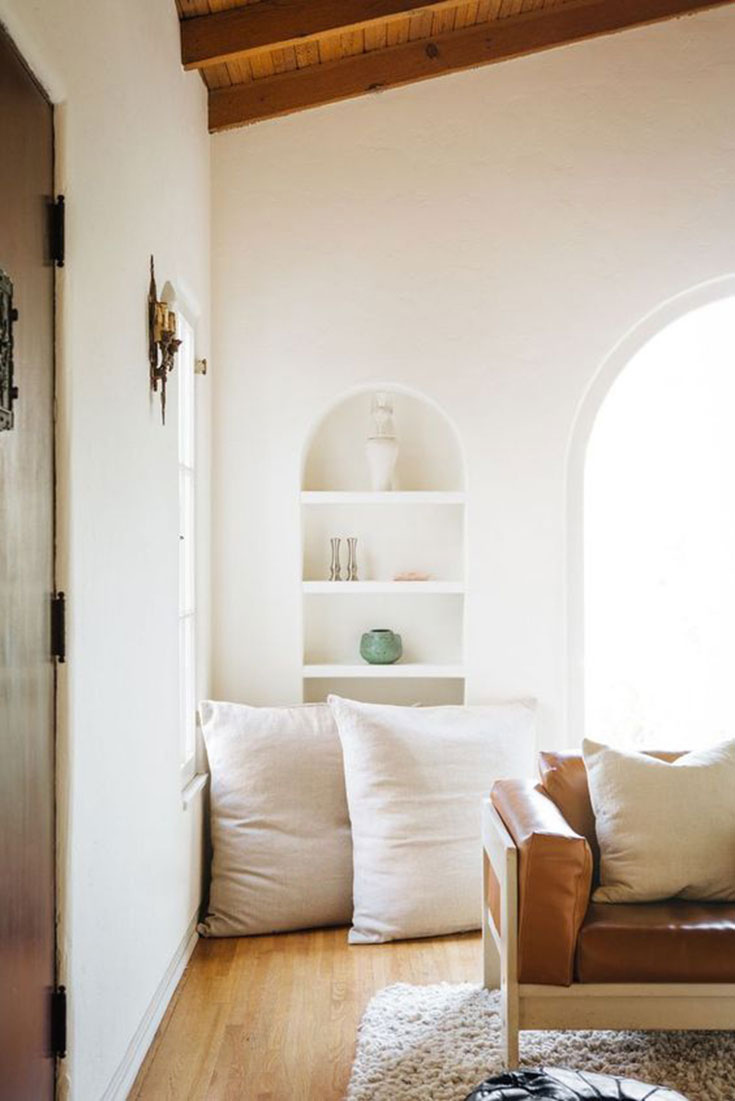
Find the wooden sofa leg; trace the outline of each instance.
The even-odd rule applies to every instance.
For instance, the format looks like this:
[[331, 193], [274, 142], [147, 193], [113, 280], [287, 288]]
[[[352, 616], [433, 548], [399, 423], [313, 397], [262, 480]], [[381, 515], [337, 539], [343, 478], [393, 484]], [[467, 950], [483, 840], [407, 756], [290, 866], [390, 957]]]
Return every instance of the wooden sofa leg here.
[[508, 1070], [517, 1069], [519, 1064], [519, 1032], [517, 1020], [508, 1010], [507, 1000], [503, 998], [503, 1012], [502, 1035], [501, 1052], [504, 1068]]

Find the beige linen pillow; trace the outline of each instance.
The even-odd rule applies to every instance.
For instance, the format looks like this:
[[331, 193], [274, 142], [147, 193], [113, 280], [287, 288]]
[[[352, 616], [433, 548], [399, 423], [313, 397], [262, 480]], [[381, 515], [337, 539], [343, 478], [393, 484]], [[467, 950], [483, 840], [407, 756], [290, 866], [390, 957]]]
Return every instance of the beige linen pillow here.
[[535, 762], [535, 714], [533, 704], [515, 702], [477, 707], [446, 706], [416, 707], [362, 703], [330, 696], [343, 748], [346, 782], [353, 837], [354, 881], [354, 917], [349, 942], [362, 944], [445, 934], [478, 928], [481, 922], [481, 802], [498, 778], [532, 776]]
[[211, 828], [213, 853], [209, 911], [198, 929], [203, 936], [228, 936], [265, 933], [349, 923], [352, 910], [352, 850], [340, 742], [330, 708], [325, 704], [275, 708], [260, 708], [221, 702], [203, 702], [199, 709], [211, 773]]
[[600, 886], [593, 894], [593, 902], [646, 902], [672, 898], [707, 901], [735, 901], [735, 739], [708, 749], [687, 754], [670, 763], [640, 753], [626, 752], [587, 740], [583, 742], [583, 751], [601, 855]]

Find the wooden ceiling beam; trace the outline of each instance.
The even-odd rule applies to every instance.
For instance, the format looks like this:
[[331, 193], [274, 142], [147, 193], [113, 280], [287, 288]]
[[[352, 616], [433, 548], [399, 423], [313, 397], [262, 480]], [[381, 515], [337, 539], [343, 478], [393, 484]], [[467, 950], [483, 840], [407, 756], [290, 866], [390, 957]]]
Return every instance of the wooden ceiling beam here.
[[329, 34], [352, 31], [374, 24], [385, 24], [419, 11], [432, 11], [455, 6], [458, 0], [261, 0], [257, 3], [182, 20], [181, 25], [182, 63], [186, 69], [204, 68], [253, 53], [303, 43]]
[[238, 85], [211, 90], [209, 97], [209, 127], [213, 132], [457, 71], [500, 61], [610, 33], [728, 4], [734, 0], [593, 0], [494, 21], [431, 39], [423, 39]]

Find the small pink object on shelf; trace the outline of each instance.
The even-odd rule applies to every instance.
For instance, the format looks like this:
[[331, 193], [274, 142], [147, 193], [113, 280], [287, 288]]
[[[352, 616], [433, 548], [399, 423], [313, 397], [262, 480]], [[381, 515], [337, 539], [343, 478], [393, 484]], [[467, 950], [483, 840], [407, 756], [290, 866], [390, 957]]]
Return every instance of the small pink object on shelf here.
[[395, 575], [393, 580], [397, 582], [402, 582], [406, 581], [417, 582], [427, 581], [431, 580], [431, 574], [413, 571], [409, 571], [407, 572], [399, 573]]

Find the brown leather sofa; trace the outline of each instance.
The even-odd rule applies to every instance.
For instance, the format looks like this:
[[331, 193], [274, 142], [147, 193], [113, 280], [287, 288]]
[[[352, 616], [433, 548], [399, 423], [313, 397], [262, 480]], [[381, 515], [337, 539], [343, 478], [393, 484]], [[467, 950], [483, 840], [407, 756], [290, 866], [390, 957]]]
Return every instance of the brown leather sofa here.
[[[500, 985], [503, 1004], [506, 1063], [518, 1065], [518, 1030], [577, 1028], [735, 1029], [735, 904], [686, 902], [677, 899], [645, 904], [593, 904], [590, 897], [598, 880], [599, 852], [583, 757], [574, 753], [541, 753], [539, 760], [541, 782], [507, 780], [496, 783], [486, 804], [483, 827], [485, 898], [483, 928], [486, 987]], [[655, 754], [672, 761], [677, 754]]]

